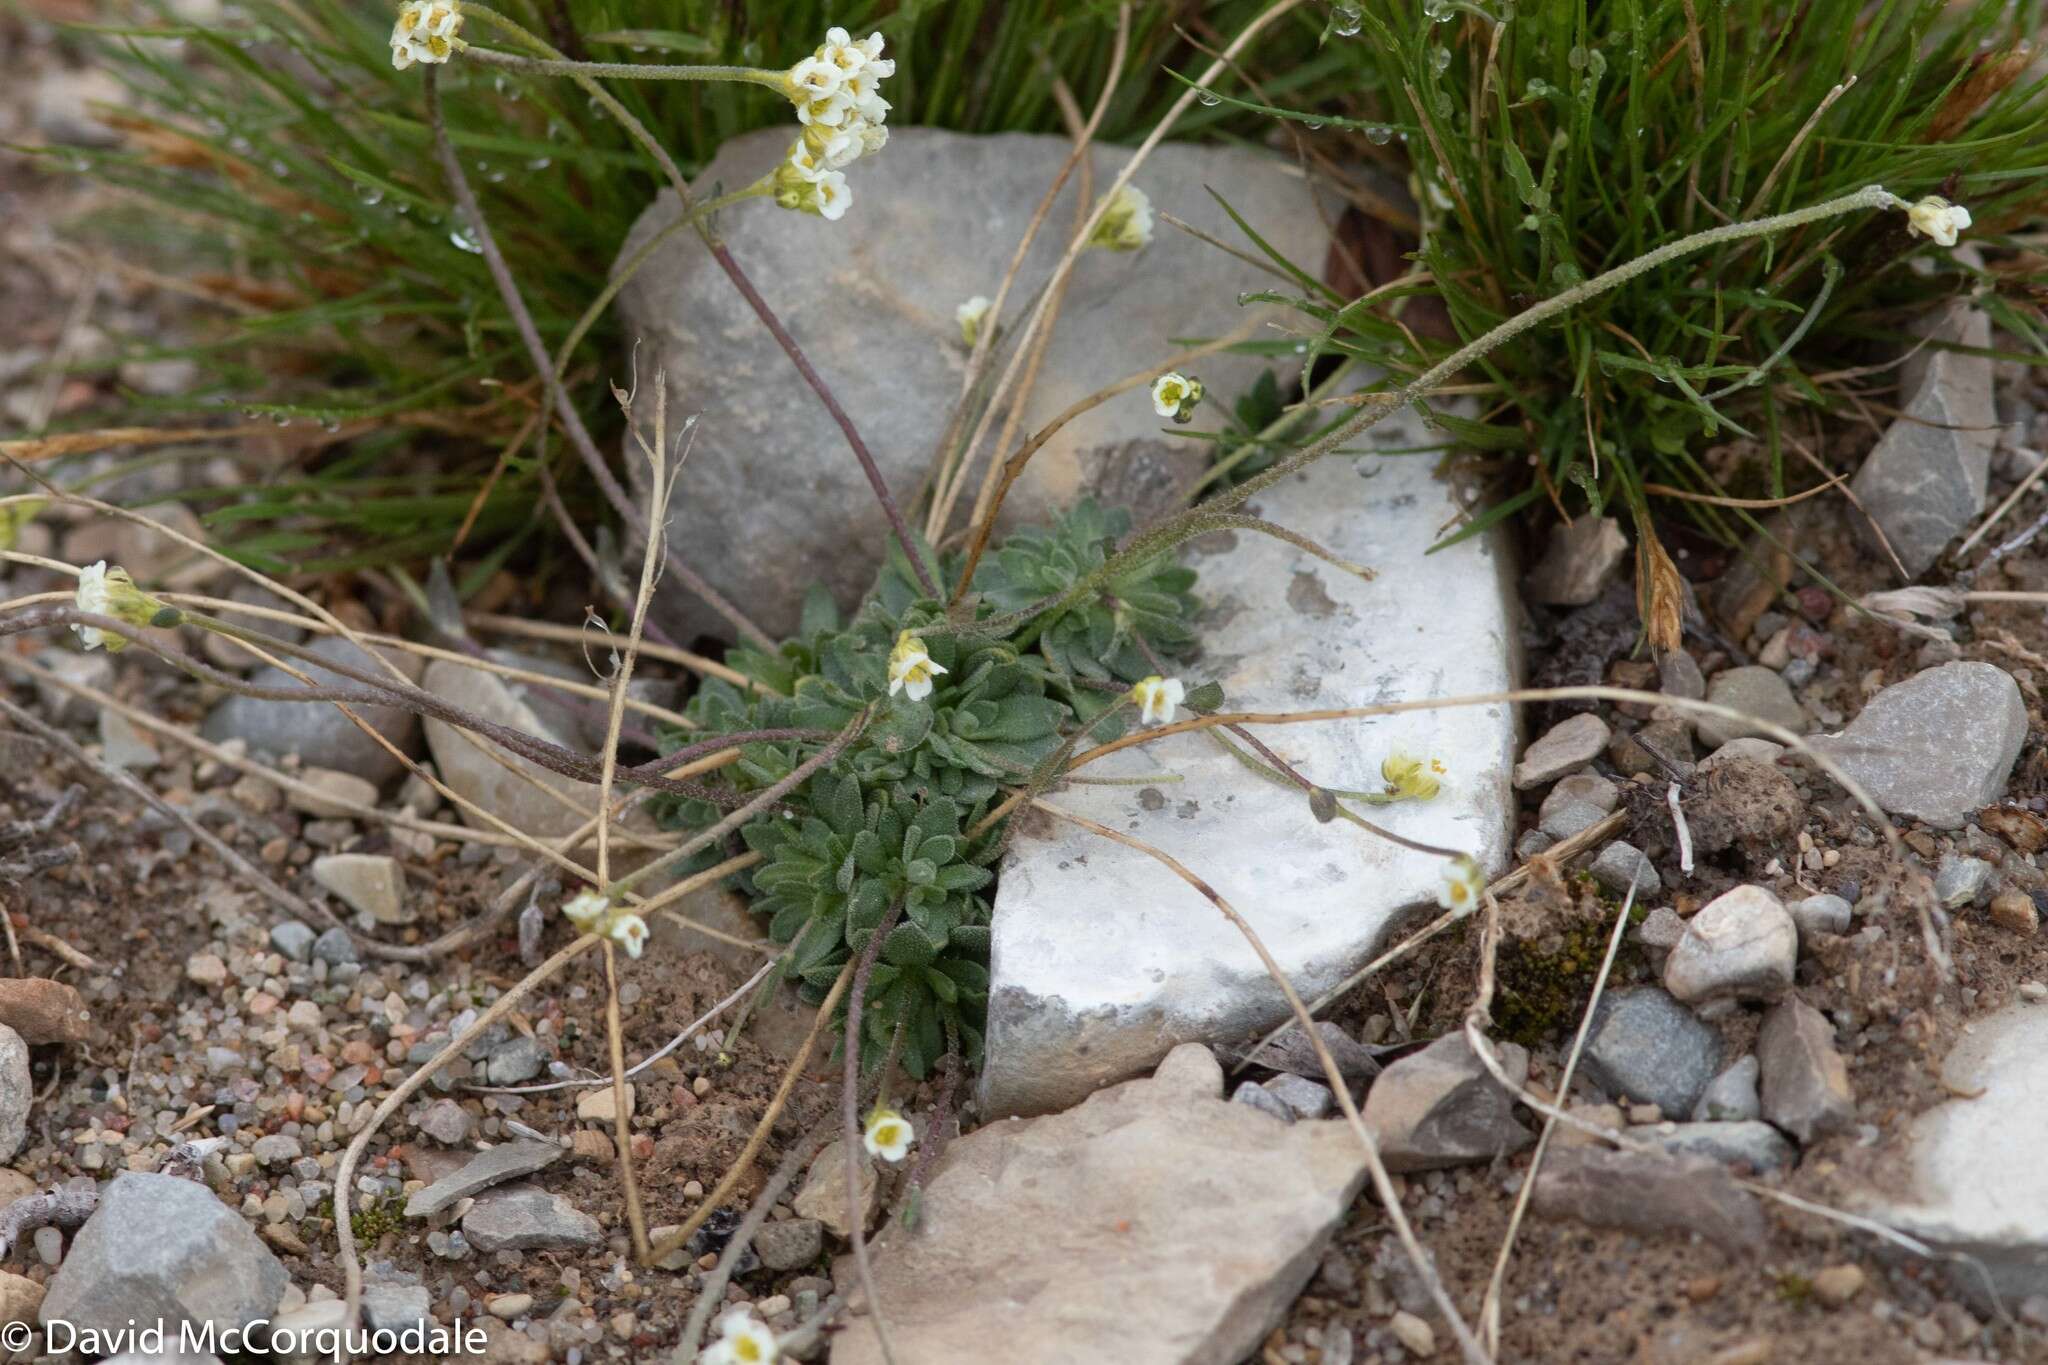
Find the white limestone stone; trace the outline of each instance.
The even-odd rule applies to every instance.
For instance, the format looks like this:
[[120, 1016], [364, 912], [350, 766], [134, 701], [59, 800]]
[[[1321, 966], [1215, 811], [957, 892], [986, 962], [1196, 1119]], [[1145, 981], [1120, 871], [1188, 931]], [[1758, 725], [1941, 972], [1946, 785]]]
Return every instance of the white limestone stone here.
[[2020, 1002], [1975, 1023], [1946, 1059], [1941, 1079], [1955, 1097], [1918, 1116], [1910, 1131], [1910, 1190], [1895, 1203], [1888, 1189], [1873, 1212], [1912, 1236], [1977, 1258], [1984, 1275], [1961, 1265], [1952, 1274], [1956, 1289], [1981, 1300], [1986, 1277], [2009, 1306], [2034, 1294], [2048, 1294], [2048, 1164], [2040, 1160], [2041, 1139], [2048, 1122], [2048, 1010]]
[[[1190, 685], [1213, 677], [1224, 685], [1227, 709], [1296, 711], [1499, 691], [1513, 686], [1519, 670], [1503, 546], [1483, 535], [1425, 558], [1424, 552], [1461, 505], [1427, 454], [1328, 459], [1256, 498], [1255, 511], [1378, 573], [1367, 583], [1274, 538], [1236, 531], [1228, 547], [1192, 553], [1206, 612], [1203, 660], [1181, 670]], [[1283, 1019], [1287, 1005], [1244, 939], [1204, 898], [1149, 856], [1050, 818], [1027, 822], [1003, 868], [995, 914], [982, 1101], [991, 1115], [1059, 1110], [1101, 1086], [1144, 1071], [1180, 1041], [1242, 1039]], [[1317, 824], [1301, 792], [1266, 781], [1205, 735], [1191, 732], [1118, 753], [1089, 770], [1100, 777], [1180, 776], [1148, 786], [1070, 786], [1051, 800], [1173, 854], [1243, 913], [1305, 998], [1333, 986], [1375, 952], [1407, 912], [1434, 904], [1444, 863], [1372, 836], [1346, 821]], [[1409, 838], [1470, 851], [1492, 875], [1508, 860], [1516, 722], [1509, 706], [1493, 705], [1262, 729], [1260, 737], [1311, 779], [1332, 788], [1375, 788], [1382, 759], [1395, 747], [1441, 759], [1447, 771], [1435, 800], [1369, 809], [1368, 818]], [[1442, 440], [1405, 412], [1373, 429], [1361, 444], [1406, 451]]]

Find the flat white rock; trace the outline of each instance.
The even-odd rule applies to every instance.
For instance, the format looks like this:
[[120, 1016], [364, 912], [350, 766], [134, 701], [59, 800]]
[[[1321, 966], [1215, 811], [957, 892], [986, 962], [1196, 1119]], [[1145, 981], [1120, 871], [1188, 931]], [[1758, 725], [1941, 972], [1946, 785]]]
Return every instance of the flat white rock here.
[[[1956, 1097], [1918, 1116], [1910, 1131], [1910, 1189], [1903, 1198], [1876, 1209], [1878, 1216], [1917, 1238], [1976, 1257], [2009, 1307], [2034, 1294], [2048, 1294], [2048, 1165], [2040, 1161], [2041, 1138], [2048, 1125], [2048, 1009], [2020, 1002], [1975, 1023], [1946, 1059], [1941, 1078]], [[1957, 1289], [1976, 1298], [1983, 1296], [1984, 1279], [1961, 1264], [1952, 1273]]]
[[[1425, 558], [1425, 551], [1459, 506], [1428, 455], [1332, 457], [1254, 499], [1256, 512], [1378, 572], [1367, 583], [1275, 538], [1235, 531], [1229, 548], [1190, 554], [1205, 606], [1203, 659], [1180, 670], [1190, 685], [1213, 678], [1224, 685], [1227, 710], [1298, 711], [1508, 690], [1518, 671], [1504, 548], [1482, 535]], [[1203, 897], [1148, 855], [1049, 818], [1027, 822], [1003, 868], [995, 911], [982, 1101], [991, 1115], [1059, 1110], [1104, 1085], [1146, 1070], [1178, 1042], [1242, 1040], [1283, 1020], [1288, 1007], [1245, 940]], [[1367, 960], [1408, 912], [1435, 902], [1444, 862], [1379, 839], [1343, 820], [1317, 824], [1303, 795], [1252, 772], [1205, 734], [1186, 733], [1118, 753], [1090, 768], [1092, 777], [1179, 776], [1150, 786], [1071, 786], [1051, 798], [1059, 805], [1136, 837], [1180, 859], [1247, 918], [1304, 998], [1333, 986]], [[1415, 840], [1467, 850], [1493, 875], [1508, 859], [1516, 721], [1505, 704], [1263, 728], [1259, 736], [1312, 780], [1337, 789], [1375, 789], [1382, 759], [1395, 748], [1440, 759], [1447, 770], [1435, 800], [1366, 809], [1367, 819]], [[1403, 411], [1355, 442], [1401, 451], [1440, 444], [1443, 438]]]

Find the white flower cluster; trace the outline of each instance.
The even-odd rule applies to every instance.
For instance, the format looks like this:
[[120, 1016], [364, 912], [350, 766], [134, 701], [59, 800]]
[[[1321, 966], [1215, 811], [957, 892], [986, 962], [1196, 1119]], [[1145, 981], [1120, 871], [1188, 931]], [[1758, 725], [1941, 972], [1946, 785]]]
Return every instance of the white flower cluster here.
[[650, 933], [643, 918], [622, 906], [615, 908], [609, 899], [594, 891], [583, 891], [562, 906], [562, 912], [580, 931], [604, 935], [624, 947], [629, 957], [639, 959]]
[[879, 82], [895, 73], [895, 61], [881, 56], [885, 39], [877, 32], [855, 42], [844, 28], [829, 28], [825, 43], [787, 72], [788, 90], [803, 129], [774, 178], [774, 195], [781, 206], [835, 220], [843, 216], [852, 201], [843, 169], [864, 154], [880, 150], [887, 142], [886, 116], [892, 106], [879, 94]]
[[447, 62], [459, 42], [458, 34], [464, 18], [459, 0], [408, 0], [401, 6], [390, 40], [393, 67], [403, 71], [415, 62], [438, 64]]

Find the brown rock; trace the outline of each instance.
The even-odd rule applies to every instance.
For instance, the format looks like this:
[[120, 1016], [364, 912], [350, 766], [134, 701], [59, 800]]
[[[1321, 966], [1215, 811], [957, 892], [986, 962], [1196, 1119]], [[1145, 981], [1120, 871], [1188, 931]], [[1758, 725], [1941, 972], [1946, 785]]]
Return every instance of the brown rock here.
[[281, 1222], [266, 1224], [259, 1229], [260, 1235], [276, 1249], [294, 1255], [303, 1257], [309, 1254], [306, 1244], [292, 1225]]
[[1697, 1234], [1734, 1255], [1759, 1252], [1768, 1232], [1758, 1200], [1738, 1186], [1722, 1164], [1704, 1157], [1652, 1155], [1581, 1147], [1553, 1149], [1537, 1176], [1531, 1204], [1539, 1214], [1643, 1234]]
[[[835, 1140], [821, 1151], [811, 1164], [803, 1187], [790, 1205], [798, 1217], [815, 1219], [836, 1235], [843, 1238], [850, 1235], [846, 1174], [847, 1158], [843, 1140]], [[859, 1156], [860, 1194], [864, 1221], [872, 1222], [876, 1206], [877, 1179], [873, 1160], [864, 1152]]]
[[25, 1174], [11, 1168], [0, 1168], [0, 1211], [18, 1200], [41, 1192], [39, 1184]]
[[603, 1165], [610, 1165], [615, 1158], [615, 1149], [612, 1139], [604, 1133], [595, 1129], [585, 1128], [576, 1130], [572, 1138], [572, 1154], [575, 1159], [588, 1161]]
[[[1619, 1106], [1611, 1104], [1593, 1104], [1578, 1102], [1566, 1106], [1566, 1113], [1610, 1131], [1621, 1131], [1628, 1122]], [[1551, 1148], [1589, 1146], [1603, 1148], [1608, 1145], [1605, 1139], [1572, 1125], [1560, 1123], [1553, 1130]]]
[[[614, 1089], [609, 1084], [587, 1090], [578, 1097], [576, 1112], [578, 1119], [589, 1122], [610, 1123], [614, 1121], [616, 1113]], [[634, 1114], [636, 1092], [633, 1084], [629, 1081], [623, 1085], [626, 1115], [629, 1119]]]
[[2022, 808], [2011, 806], [1990, 806], [1977, 812], [1977, 822], [1983, 829], [2003, 839], [2021, 854], [2031, 855], [2048, 846], [2048, 819]]
[[0, 1272], [0, 1324], [35, 1323], [45, 1293], [44, 1286], [26, 1277], [17, 1274]]
[[30, 1045], [58, 1042], [81, 1042], [89, 1036], [92, 1024], [91, 1015], [79, 993], [68, 985], [49, 978], [0, 978], [0, 1023], [12, 1028]]
[[[1365, 1180], [1364, 1153], [1346, 1125], [1336, 1121], [1283, 1124], [1224, 1098], [1222, 1069], [1206, 1048], [1190, 1043], [1170, 1052], [1153, 1077], [1111, 1085], [1068, 1112], [992, 1124], [949, 1144], [925, 1189], [914, 1231], [892, 1220], [878, 1236], [873, 1270], [898, 1361], [1074, 1361], [1093, 1358], [1110, 1339], [1128, 1365], [1226, 1365], [1251, 1357], [1315, 1272], [1328, 1241]], [[870, 1321], [857, 1315], [832, 1342], [833, 1365], [873, 1365], [882, 1358]]]
[[1989, 908], [1989, 917], [1994, 924], [2013, 933], [2031, 935], [2038, 931], [2039, 915], [2033, 901], [2025, 892], [2009, 889], [1994, 897]]
[[1818, 1011], [1793, 996], [1769, 1009], [1758, 1037], [1757, 1052], [1761, 1068], [1761, 1099], [1765, 1118], [1806, 1145], [1818, 1137], [1846, 1128], [1855, 1115], [1855, 1101], [1843, 1059], [1835, 1049], [1833, 1025]]

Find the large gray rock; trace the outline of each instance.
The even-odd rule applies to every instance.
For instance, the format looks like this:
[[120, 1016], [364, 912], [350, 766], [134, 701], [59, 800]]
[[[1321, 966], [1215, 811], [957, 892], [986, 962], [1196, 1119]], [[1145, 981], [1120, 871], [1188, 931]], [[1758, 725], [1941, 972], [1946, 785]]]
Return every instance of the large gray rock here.
[[[1910, 575], [1917, 576], [1935, 562], [1947, 545], [1982, 513], [1987, 488], [1990, 456], [1995, 442], [1992, 364], [1988, 356], [1959, 354], [1929, 346], [1916, 351], [1901, 368], [1903, 409], [1870, 453], [1852, 483], [1858, 501]], [[1916, 329], [1931, 340], [1985, 349], [1991, 343], [1989, 318], [1965, 301], [1956, 300]], [[1858, 518], [1873, 549], [1882, 555], [1883, 547]]]
[[1912, 817], [1941, 828], [1959, 827], [1970, 813], [1999, 799], [2027, 733], [2027, 711], [2016, 682], [1994, 664], [1970, 661], [1943, 664], [1878, 692], [1843, 732], [1812, 738], [1812, 747], [1845, 770], [1887, 813]]
[[1719, 1035], [1666, 992], [1653, 986], [1613, 992], [1603, 998], [1588, 1037], [1583, 1063], [1587, 1077], [1612, 1095], [1657, 1105], [1667, 1115], [1688, 1115], [1714, 1076], [1721, 1052]]
[[[1258, 512], [1378, 571], [1365, 583], [1272, 538], [1236, 531], [1227, 547], [1191, 555], [1209, 611], [1202, 662], [1184, 671], [1189, 680], [1218, 679], [1231, 709], [1300, 710], [1502, 690], [1516, 685], [1516, 648], [1501, 548], [1482, 536], [1424, 558], [1438, 527], [1459, 514], [1457, 500], [1424, 459], [1328, 459], [1267, 491]], [[1143, 852], [1109, 842], [1061, 820], [1032, 820], [1018, 834], [1002, 874], [995, 910], [983, 1099], [989, 1113], [1040, 1112], [1069, 1105], [1101, 1085], [1145, 1070], [1177, 1042], [1202, 1038], [1238, 1043], [1286, 1020], [1288, 1007], [1242, 936], [1201, 896]], [[1183, 779], [1167, 787], [1077, 786], [1056, 795], [1056, 803], [1164, 850], [1202, 876], [1249, 921], [1305, 998], [1333, 987], [1380, 948], [1392, 927], [1414, 910], [1435, 907], [1444, 861], [1405, 849], [1340, 820], [1317, 824], [1301, 792], [1261, 779], [1204, 734], [1183, 734], [1119, 753], [1089, 769], [1092, 776], [1130, 778], [1171, 771]], [[1504, 868], [1510, 847], [1510, 776], [1516, 736], [1511, 708], [1491, 705], [1290, 728], [1267, 735], [1310, 778], [1341, 790], [1381, 787], [1380, 762], [1396, 748], [1441, 759], [1446, 771], [1435, 799], [1369, 809], [1370, 820], [1415, 840], [1470, 851], [1490, 875]], [[1366, 441], [1406, 448], [1441, 441], [1405, 412], [1370, 432]]]
[[[1463, 1031], [1446, 1034], [1425, 1048], [1388, 1066], [1369, 1091], [1362, 1116], [1374, 1135], [1389, 1171], [1420, 1171], [1498, 1159], [1522, 1150], [1536, 1139], [1513, 1115], [1517, 1100], [1474, 1056]], [[1527, 1081], [1528, 1053], [1515, 1043], [1500, 1043], [1495, 1045], [1507, 1076], [1518, 1088]]]
[[[216, 743], [239, 737], [252, 749], [280, 756], [294, 752], [308, 765], [343, 771], [380, 784], [400, 772], [403, 764], [364, 733], [333, 704], [260, 699], [233, 694], [216, 705], [203, 724], [202, 736]], [[368, 706], [355, 708], [364, 721], [408, 754], [417, 755], [420, 721], [416, 715], [395, 708]], [[366, 670], [382, 668], [358, 647], [339, 637], [324, 637], [307, 647], [318, 656]], [[250, 681], [260, 687], [293, 687], [305, 685], [284, 671], [266, 666], [252, 675]], [[298, 665], [318, 686], [354, 686], [358, 683], [315, 665]], [[411, 681], [420, 678], [420, 660], [393, 649], [386, 654]]]
[[[1223, 1100], [1221, 1069], [1206, 1048], [1184, 1045], [1170, 1053], [1152, 1078], [1124, 1082], [1057, 1116], [988, 1125], [948, 1146], [923, 1194], [914, 1232], [892, 1220], [878, 1236], [874, 1271], [896, 1357], [904, 1362], [986, 1360], [995, 1342], [1004, 1361], [1071, 1361], [1095, 1358], [1109, 1341], [1125, 1365], [1232, 1365], [1252, 1354], [1314, 1272], [1328, 1239], [1365, 1180], [1364, 1152], [1341, 1120], [1284, 1125], [1248, 1106]], [[862, 1315], [833, 1339], [832, 1365], [874, 1365], [882, 1357], [870, 1319]]]
[[[735, 209], [727, 244], [856, 424], [898, 499], [907, 505], [927, 474], [965, 373], [955, 307], [975, 295], [993, 296], [1023, 228], [1072, 146], [1064, 137], [1016, 134], [980, 137], [906, 126], [850, 174], [857, 205], [836, 224], [758, 204]], [[670, 529], [692, 565], [773, 635], [795, 629], [805, 588], [820, 578], [847, 607], [870, 585], [887, 535], [886, 523], [846, 441], [760, 321], [690, 231], [673, 234], [618, 298], [640, 375], [667, 372], [670, 413], [702, 413]], [[1256, 315], [1235, 302], [1241, 292], [1271, 288], [1267, 273], [1161, 224], [1150, 246], [1131, 254], [1092, 250], [1081, 255], [1019, 429], [1028, 434], [1110, 382], [1174, 353], [1176, 338], [1222, 336]], [[1036, 454], [1004, 506], [1011, 524], [1046, 519], [1088, 493], [1137, 510], [1141, 521], [1181, 499], [1206, 461], [1205, 446], [1169, 438], [1142, 390], [1101, 405], [1064, 429]], [[1316, 269], [1328, 243], [1310, 188], [1285, 160], [1247, 148], [1171, 144], [1156, 148], [1134, 181], [1156, 206], [1231, 242], [1244, 240], [1207, 190], [1223, 195], [1279, 251]], [[1069, 179], [1012, 290], [1004, 324], [1018, 327], [1064, 248], [1080, 176]], [[733, 138], [700, 177], [700, 185], [748, 185], [786, 153], [792, 133], [784, 126]], [[1218, 354], [1193, 367], [1219, 408], [1251, 385], [1268, 362]], [[663, 192], [622, 244], [623, 260], [679, 215], [673, 193]], [[1130, 152], [1098, 143], [1091, 151], [1096, 187], [1107, 186]], [[681, 602], [685, 629], [730, 630], [696, 602]], [[973, 502], [978, 465], [960, 510]]]
[[[2021, 1002], [1976, 1022], [1943, 1062], [1942, 1081], [1955, 1097], [1918, 1116], [1910, 1130], [1910, 1174], [1907, 1191], [1874, 1191], [1866, 1202], [1877, 1216], [1916, 1237], [1975, 1258], [2008, 1308], [2033, 1295], [2048, 1295], [2048, 1164], [2040, 1161], [2041, 1138], [2048, 1121], [2048, 1009]], [[1987, 1287], [1970, 1262], [1951, 1272], [1957, 1289], [1982, 1300]]]
[[78, 1233], [49, 1287], [40, 1312], [42, 1322], [65, 1321], [78, 1328], [111, 1332], [138, 1323], [166, 1322], [171, 1337], [180, 1321], [225, 1332], [271, 1314], [290, 1279], [284, 1267], [237, 1212], [223, 1204], [204, 1184], [172, 1176], [124, 1171], [102, 1190], [99, 1206]]

